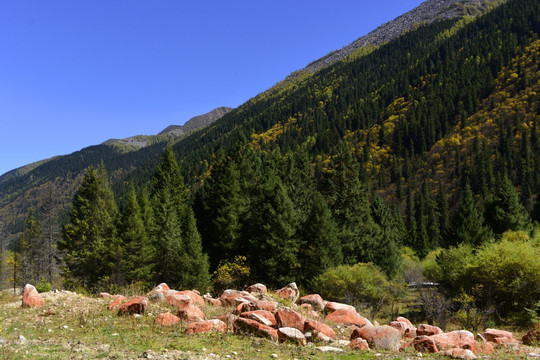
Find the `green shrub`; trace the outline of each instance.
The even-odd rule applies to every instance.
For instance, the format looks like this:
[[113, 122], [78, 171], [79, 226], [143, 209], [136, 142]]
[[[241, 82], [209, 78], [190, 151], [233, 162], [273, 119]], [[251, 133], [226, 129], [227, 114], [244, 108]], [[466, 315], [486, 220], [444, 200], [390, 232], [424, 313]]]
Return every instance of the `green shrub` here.
[[52, 284], [45, 279], [46, 278], [40, 278], [42, 279], [38, 280], [35, 287], [36, 289], [39, 293], [48, 292], [52, 290]]

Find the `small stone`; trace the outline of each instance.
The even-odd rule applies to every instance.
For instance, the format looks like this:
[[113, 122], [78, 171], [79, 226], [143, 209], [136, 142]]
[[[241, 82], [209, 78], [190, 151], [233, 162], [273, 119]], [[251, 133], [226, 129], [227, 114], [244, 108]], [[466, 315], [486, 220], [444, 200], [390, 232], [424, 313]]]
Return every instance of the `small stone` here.
[[270, 355], [272, 356], [270, 357], [274, 358], [278, 358], [278, 355], [275, 353], [274, 353]]
[[27, 339], [22, 335], [19, 335], [19, 336], [18, 340], [19, 344], [23, 345], [27, 343]]

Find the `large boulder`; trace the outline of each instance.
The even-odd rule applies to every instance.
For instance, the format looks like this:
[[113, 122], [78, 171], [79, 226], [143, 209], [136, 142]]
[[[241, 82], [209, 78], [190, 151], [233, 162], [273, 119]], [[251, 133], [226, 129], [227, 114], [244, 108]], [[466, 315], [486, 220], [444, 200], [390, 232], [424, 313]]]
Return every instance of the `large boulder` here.
[[271, 327], [250, 319], [239, 317], [234, 323], [234, 333], [244, 333], [254, 335], [260, 337], [271, 338], [269, 339], [277, 340], [278, 335], [277, 330]]
[[396, 329], [390, 326], [384, 325], [386, 326], [365, 326], [361, 328], [355, 328], [352, 333], [350, 339], [351, 341], [355, 339], [360, 338], [365, 339], [372, 348], [382, 349], [394, 351], [399, 351], [400, 345], [401, 336], [400, 332]]
[[429, 336], [434, 335], [441, 334], [444, 332], [439, 327], [431, 325], [425, 324], [421, 324], [417, 327], [416, 332], [417, 336], [423, 336], [421, 335]]
[[372, 326], [372, 323], [367, 319], [358, 314], [355, 310], [340, 309], [335, 311], [331, 313], [326, 316], [325, 321], [332, 322], [336, 324], [355, 325], [360, 327], [365, 326]]
[[179, 308], [178, 315], [179, 317], [189, 323], [194, 322], [207, 320], [203, 312], [199, 307], [191, 305], [191, 306], [180, 309]]
[[327, 301], [325, 304], [324, 311], [328, 314], [329, 314], [338, 310], [348, 310], [356, 312], [356, 308], [354, 306], [342, 303], [337, 302], [333, 302]]
[[265, 310], [274, 313], [276, 312], [279, 306], [279, 303], [275, 301], [267, 300], [261, 300], [256, 303], [255, 308], [259, 310]]
[[137, 296], [131, 298], [119, 308], [118, 315], [125, 315], [144, 314], [148, 305], [148, 300], [144, 297]]
[[415, 338], [409, 346], [412, 345], [414, 346], [415, 350], [424, 353], [436, 353], [439, 351], [435, 341], [428, 336], [426, 335], [420, 335]]
[[214, 319], [210, 320], [191, 322], [186, 328], [186, 333], [189, 334], [217, 332], [225, 333], [227, 330], [227, 324], [219, 319]]
[[215, 299], [209, 294], [204, 294], [203, 297], [205, 304], [214, 306], [221, 307], [222, 305], [221, 301], [219, 299]]
[[31, 307], [31, 308], [44, 306], [45, 305], [45, 301], [33, 285], [29, 284], [26, 284], [23, 290], [22, 303], [22, 307]]
[[302, 315], [288, 307], [284, 307], [278, 309], [275, 316], [279, 327], [288, 327], [295, 328], [303, 332], [304, 330], [304, 324], [306, 320]]
[[267, 292], [267, 288], [264, 284], [258, 283], [251, 285], [246, 288], [246, 291], [250, 293], [262, 294], [266, 294]]
[[278, 329], [278, 340], [281, 342], [291, 342], [300, 344], [304, 346], [308, 343], [303, 333], [299, 330], [295, 328], [289, 327], [283, 327]]
[[413, 338], [416, 337], [416, 328], [412, 327], [410, 327], [407, 323], [398, 321], [393, 321], [388, 325], [397, 329], [403, 337]]
[[299, 298], [298, 302], [301, 304], [307, 304], [311, 305], [314, 310], [320, 311], [324, 310], [325, 306], [325, 302], [322, 297], [318, 294], [310, 294]]
[[492, 342], [498, 345], [503, 345], [505, 344], [517, 342], [517, 340], [513, 338], [513, 333], [508, 331], [501, 330], [495, 329], [486, 329], [483, 334], [484, 337], [487, 341]]
[[118, 309], [121, 305], [126, 299], [127, 298], [122, 295], [115, 295], [114, 294], [113, 299], [107, 307], [108, 310], [112, 311]]
[[293, 282], [276, 291], [277, 295], [281, 298], [283, 299], [287, 299], [294, 303], [296, 302], [299, 296], [299, 291], [297, 286], [295, 282]]
[[182, 295], [186, 295], [191, 298], [191, 299], [195, 305], [201, 305], [201, 306], [205, 304], [205, 302], [202, 296], [191, 290], [182, 290], [184, 291], [179, 291], [178, 294]]
[[522, 338], [522, 342], [527, 345], [532, 345], [535, 343], [539, 343], [540, 341], [540, 323], [536, 323], [531, 330], [528, 331]]
[[251, 294], [245, 291], [240, 291], [232, 289], [228, 289], [223, 292], [219, 299], [223, 306], [236, 306], [235, 301], [236, 298], [241, 297], [247, 297], [251, 296]]
[[277, 322], [276, 318], [273, 313], [270, 312], [265, 310], [253, 310], [255, 311], [250, 311], [242, 313], [238, 316], [245, 318], [251, 319], [259, 322], [263, 324], [268, 326], [275, 327], [277, 326]]
[[478, 352], [478, 345], [472, 333], [468, 331], [464, 330], [458, 330], [456, 331], [429, 336], [432, 340], [436, 343], [439, 350], [445, 350], [455, 348], [459, 348], [468, 349], [474, 352]]
[[185, 294], [181, 294], [180, 292], [174, 290], [170, 290], [166, 295], [165, 299], [166, 303], [180, 309], [183, 309], [189, 307], [193, 305], [193, 301], [191, 297], [189, 295]]
[[304, 331], [309, 331], [317, 334], [320, 333], [324, 334], [326, 336], [331, 339], [336, 339], [336, 334], [334, 330], [329, 326], [325, 324], [315, 320], [307, 319], [304, 324]]
[[155, 324], [163, 326], [171, 326], [176, 324], [180, 322], [181, 320], [180, 318], [168, 312], [169, 313], [162, 313], [156, 316], [155, 321], [154, 319]]

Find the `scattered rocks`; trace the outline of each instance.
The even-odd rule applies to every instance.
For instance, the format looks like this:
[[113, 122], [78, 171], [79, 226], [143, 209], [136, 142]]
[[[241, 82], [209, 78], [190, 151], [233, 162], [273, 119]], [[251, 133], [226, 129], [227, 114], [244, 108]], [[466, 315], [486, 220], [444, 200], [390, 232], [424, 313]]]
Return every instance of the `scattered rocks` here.
[[304, 330], [306, 331], [310, 331], [316, 333], [321, 333], [328, 337], [330, 339], [336, 339], [336, 334], [334, 330], [329, 326], [323, 323], [313, 320], [306, 320], [304, 324]]
[[125, 303], [119, 308], [118, 315], [125, 315], [144, 314], [148, 305], [148, 300], [143, 297], [132, 297]]
[[189, 323], [194, 322], [202, 321], [206, 320], [206, 317], [203, 312], [199, 307], [191, 305], [191, 306], [186, 307], [181, 309], [179, 309], [178, 314], [179, 317]]
[[351, 335], [350, 339], [351, 341], [357, 338], [361, 338], [366, 340], [370, 346], [378, 349], [382, 349], [394, 351], [399, 351], [401, 336], [400, 332], [396, 329], [390, 326], [385, 325], [376, 327], [374, 326], [366, 326], [362, 328], [358, 328], [354, 329]]
[[301, 304], [307, 304], [311, 305], [314, 310], [320, 311], [324, 310], [325, 306], [325, 302], [319, 294], [311, 294], [302, 297], [297, 301]]
[[278, 330], [260, 323], [254, 320], [238, 317], [234, 324], [234, 333], [244, 333], [251, 334], [257, 336], [269, 338], [277, 341], [278, 336], [277, 331]]
[[240, 314], [239, 316], [245, 318], [251, 319], [259, 322], [263, 324], [268, 326], [275, 327], [277, 326], [277, 322], [276, 318], [273, 313], [270, 312], [265, 310], [256, 310], [252, 311], [246, 312]]
[[353, 350], [370, 350], [370, 348], [368, 342], [364, 339], [360, 338], [356, 338], [347, 345], [347, 347]]
[[186, 331], [187, 334], [207, 333], [214, 332], [218, 332], [225, 333], [227, 330], [227, 324], [219, 319], [214, 319], [210, 320], [192, 322], [187, 326]]
[[108, 310], [112, 311], [118, 309], [121, 305], [126, 299], [126, 297], [122, 295], [115, 295], [114, 294], [113, 299], [109, 305], [107, 307]]
[[324, 311], [329, 314], [334, 312], [338, 310], [347, 310], [351, 311], [356, 312], [356, 308], [353, 306], [346, 304], [335, 302], [326, 302], [325, 304]]
[[155, 319], [155, 324], [157, 324], [163, 326], [171, 326], [176, 324], [180, 322], [181, 320], [179, 317], [174, 315], [169, 312], [167, 313], [162, 313], [158, 315]]
[[441, 334], [444, 332], [439, 327], [431, 325], [425, 324], [421, 324], [417, 327], [416, 332], [417, 336], [421, 336], [424, 335], [429, 336], [434, 335]]
[[355, 325], [360, 327], [365, 326], [372, 326], [371, 322], [357, 313], [356, 310], [339, 309], [333, 312], [326, 316], [325, 321], [329, 321], [338, 324]]
[[472, 350], [477, 348], [477, 343], [474, 338], [474, 336], [471, 332], [464, 330], [459, 330], [445, 333], [429, 336], [436, 343], [439, 350], [445, 350], [455, 348], [459, 348], [468, 349]]
[[296, 302], [299, 296], [299, 291], [295, 282], [293, 282], [278, 290], [276, 291], [277, 295], [283, 299], [287, 299], [294, 303]]
[[246, 291], [250, 293], [265, 294], [267, 293], [267, 288], [264, 284], [258, 283], [251, 285], [250, 286], [246, 288]]

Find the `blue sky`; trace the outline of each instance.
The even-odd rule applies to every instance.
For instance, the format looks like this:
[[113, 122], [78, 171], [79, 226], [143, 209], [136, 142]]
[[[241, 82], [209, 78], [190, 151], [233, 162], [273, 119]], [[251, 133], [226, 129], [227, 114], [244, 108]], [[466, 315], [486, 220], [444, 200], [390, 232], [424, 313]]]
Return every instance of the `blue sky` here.
[[346, 0], [322, 1], [318, 0], [194, 1], [164, 0], [157, 1], [117, 0], [74, 1], [70, 0], [0, 0], [0, 174], [35, 161], [66, 154], [111, 138], [122, 138], [139, 134], [155, 134], [172, 124], [181, 125], [191, 117], [205, 113], [219, 106], [236, 107], [278, 82], [292, 72], [329, 53], [346, 45], [380, 25], [419, 5], [422, 0], [386, 0], [370, 1]]

